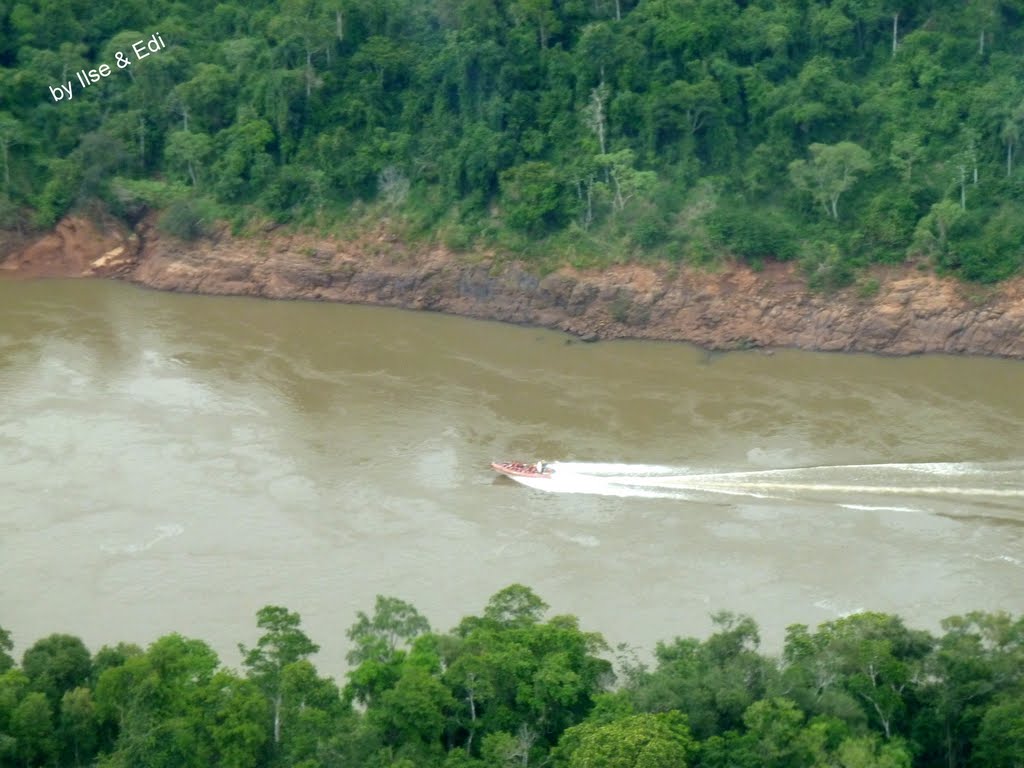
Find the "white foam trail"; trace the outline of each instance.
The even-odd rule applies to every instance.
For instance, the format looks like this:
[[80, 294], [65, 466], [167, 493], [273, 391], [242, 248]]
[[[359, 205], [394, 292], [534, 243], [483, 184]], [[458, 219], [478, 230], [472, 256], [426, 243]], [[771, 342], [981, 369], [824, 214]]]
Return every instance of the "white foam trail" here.
[[[1020, 484], [1021, 472], [1015, 467], [1007, 469], [1005, 464], [996, 469], [965, 463], [906, 463], [839, 465], [761, 470], [715, 471], [647, 464], [573, 462], [553, 462], [554, 476], [545, 479], [515, 478], [523, 485], [551, 492], [658, 498], [692, 499], [694, 493], [761, 498], [775, 498], [803, 493], [849, 495], [1024, 499], [1024, 488]], [[844, 508], [906, 512], [921, 511], [912, 507], [840, 504]], [[988, 478], [998, 487], [956, 485], [938, 478], [953, 479], [969, 475], [975, 482]], [[853, 476], [857, 482], [836, 482], [835, 474]]]
[[988, 562], [1004, 562], [1019, 566], [1024, 566], [1024, 561], [1021, 560], [1008, 555], [985, 556], [979, 555], [974, 555], [973, 558]]
[[148, 541], [137, 544], [130, 544], [122, 546], [117, 546], [105, 544], [100, 544], [100, 549], [110, 554], [135, 554], [146, 551], [152, 548], [161, 541], [165, 539], [179, 536], [185, 531], [181, 525], [174, 524], [156, 526], [157, 535]]
[[568, 462], [556, 462], [551, 464], [560, 471], [558, 472], [602, 476], [618, 476], [627, 475], [633, 477], [656, 476], [667, 476], [685, 474], [685, 468], [660, 465], [616, 463]]
[[855, 504], [839, 504], [838, 506], [842, 508], [860, 511], [881, 511], [904, 512], [919, 512], [923, 510], [917, 508], [911, 507], [885, 506], [878, 506]]
[[646, 489], [619, 484], [613, 480], [596, 476], [580, 476], [562, 475], [556, 470], [555, 476], [548, 478], [537, 478], [515, 477], [511, 478], [521, 484], [539, 490], [555, 493], [565, 493], [588, 494], [624, 497], [679, 499], [683, 500], [690, 498], [680, 489]]
[[973, 497], [1024, 498], [1024, 489], [1001, 489], [974, 487], [926, 486], [909, 487], [872, 485], [849, 485], [814, 483], [738, 483], [740, 487], [753, 488], [763, 490], [784, 490], [835, 493], [856, 493], [878, 495], [947, 495]]
[[864, 609], [862, 607], [858, 607], [846, 610], [838, 608], [832, 600], [826, 598], [816, 601], [813, 606], [831, 612], [838, 618], [846, 618], [850, 616], [862, 613]]

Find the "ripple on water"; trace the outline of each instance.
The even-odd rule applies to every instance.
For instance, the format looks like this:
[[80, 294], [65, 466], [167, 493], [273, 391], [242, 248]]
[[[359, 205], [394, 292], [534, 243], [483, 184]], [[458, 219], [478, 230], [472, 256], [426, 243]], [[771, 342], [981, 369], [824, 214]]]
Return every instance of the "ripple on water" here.
[[823, 598], [814, 602], [813, 606], [830, 613], [836, 618], [844, 618], [864, 612], [863, 607], [853, 607], [848, 603], [844, 605], [839, 604], [830, 598]]
[[585, 534], [569, 534], [562, 532], [556, 532], [555, 535], [562, 540], [587, 548], [595, 548], [600, 546], [600, 539], [594, 536]]
[[290, 474], [271, 479], [268, 483], [267, 489], [269, 494], [274, 501], [282, 505], [296, 505], [309, 506], [319, 504], [320, 500], [320, 495], [315, 484], [310, 478], [296, 474]]
[[990, 555], [983, 555], [975, 554], [971, 557], [985, 562], [994, 563], [1003, 563], [1020, 568], [1024, 568], [1024, 560], [1006, 554]]
[[756, 540], [761, 538], [760, 532], [752, 526], [729, 522], [721, 522], [709, 526], [710, 531], [716, 536], [723, 539], [744, 540]]
[[155, 535], [142, 541], [123, 544], [101, 543], [99, 548], [109, 554], [136, 554], [150, 550], [162, 541], [179, 536], [184, 532], [184, 527], [177, 524], [164, 524], [155, 527]]

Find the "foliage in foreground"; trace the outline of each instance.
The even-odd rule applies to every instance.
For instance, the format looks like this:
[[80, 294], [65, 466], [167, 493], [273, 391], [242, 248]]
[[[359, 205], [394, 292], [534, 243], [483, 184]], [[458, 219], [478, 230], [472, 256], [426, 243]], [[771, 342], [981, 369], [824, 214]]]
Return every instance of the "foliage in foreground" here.
[[[0, 228], [49, 227], [70, 208], [101, 203], [131, 222], [156, 207], [168, 232], [188, 238], [202, 235], [213, 217], [329, 226], [351, 217], [385, 215], [409, 237], [438, 237], [454, 248], [490, 247], [529, 258], [586, 264], [651, 257], [711, 262], [733, 254], [758, 266], [766, 258], [797, 259], [824, 288], [850, 282], [854, 266], [909, 258], [970, 280], [992, 282], [1016, 273], [1024, 262], [1024, 176], [1018, 158], [1024, 127], [1024, 6], [1020, 0], [854, 2], [757, 0], [301, 0], [205, 3], [198, 0], [104, 3], [73, 0], [58, 7], [46, 2], [0, 3]], [[83, 89], [73, 73], [107, 64], [156, 32], [167, 46]]]
[[941, 637], [905, 627], [899, 617], [876, 613], [857, 614], [818, 626], [791, 625], [780, 658], [760, 654], [757, 626], [750, 617], [716, 614], [714, 635], [703, 641], [690, 638], [657, 644], [653, 669], [628, 661], [633, 656], [621, 648], [617, 678], [601, 635], [582, 631], [573, 615], [545, 618], [548, 606], [528, 588], [515, 584], [493, 595], [480, 616], [469, 616], [448, 633], [435, 632], [413, 606], [396, 598], [379, 596], [372, 616], [360, 612], [349, 632], [351, 669], [343, 686], [319, 675], [310, 658], [319, 648], [302, 630], [299, 615], [279, 606], [265, 606], [256, 616], [262, 634], [253, 648], [241, 647], [244, 672], [224, 668], [208, 644], [176, 634], [162, 637], [145, 649], [122, 643], [91, 655], [78, 638], [58, 633], [35, 642], [15, 665], [10, 635], [0, 628], [0, 767], [23, 768], [58, 766], [246, 767], [393, 766], [404, 768], [504, 768], [547, 765], [566, 768], [1002, 768], [1024, 764], [1024, 618], [978, 612], [945, 620]]

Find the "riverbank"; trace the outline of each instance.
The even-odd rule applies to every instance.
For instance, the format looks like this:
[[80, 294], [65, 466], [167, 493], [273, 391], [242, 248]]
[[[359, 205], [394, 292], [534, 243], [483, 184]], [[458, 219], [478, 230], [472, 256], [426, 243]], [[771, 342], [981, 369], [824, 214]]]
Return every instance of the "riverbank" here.
[[970, 286], [905, 267], [880, 270], [872, 283], [826, 295], [809, 292], [795, 264], [769, 264], [758, 273], [742, 265], [711, 273], [684, 266], [625, 265], [587, 272], [565, 267], [543, 277], [517, 262], [454, 254], [441, 247], [409, 247], [384, 226], [351, 237], [271, 232], [259, 238], [238, 238], [227, 233], [192, 243], [167, 237], [147, 222], [130, 232], [112, 221], [101, 229], [87, 219], [69, 216], [47, 235], [19, 240], [9, 235], [0, 248], [0, 274], [16, 277], [94, 277], [122, 279], [155, 289], [193, 293], [361, 303], [434, 311], [560, 330], [590, 341], [619, 338], [686, 341], [711, 349], [778, 347], [902, 355], [931, 352], [1024, 358], [1024, 278], [993, 287]]

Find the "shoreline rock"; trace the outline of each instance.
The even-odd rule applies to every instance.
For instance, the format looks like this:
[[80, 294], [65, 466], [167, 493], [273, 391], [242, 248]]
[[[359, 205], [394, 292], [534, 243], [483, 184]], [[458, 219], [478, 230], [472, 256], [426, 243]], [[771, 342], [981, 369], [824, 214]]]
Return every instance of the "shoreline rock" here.
[[878, 269], [878, 289], [863, 297], [854, 286], [829, 295], [810, 293], [794, 264], [771, 263], [758, 273], [742, 265], [713, 273], [686, 267], [623, 265], [588, 272], [566, 267], [540, 277], [520, 263], [457, 255], [437, 246], [410, 248], [386, 231], [356, 233], [350, 239], [274, 232], [261, 237], [236, 238], [227, 234], [189, 244], [163, 235], [147, 222], [132, 232], [112, 221], [102, 227], [82, 217], [67, 217], [49, 234], [19, 241], [10, 236], [0, 248], [0, 275], [15, 277], [96, 277], [121, 279], [155, 289], [191, 293], [370, 304], [433, 311], [560, 330], [587, 341], [627, 338], [690, 342], [712, 350], [788, 347], [812, 350], [904, 355], [926, 353], [972, 354], [1024, 359], [1024, 279], [1017, 278], [995, 287], [971, 286], [920, 272], [909, 266]]

